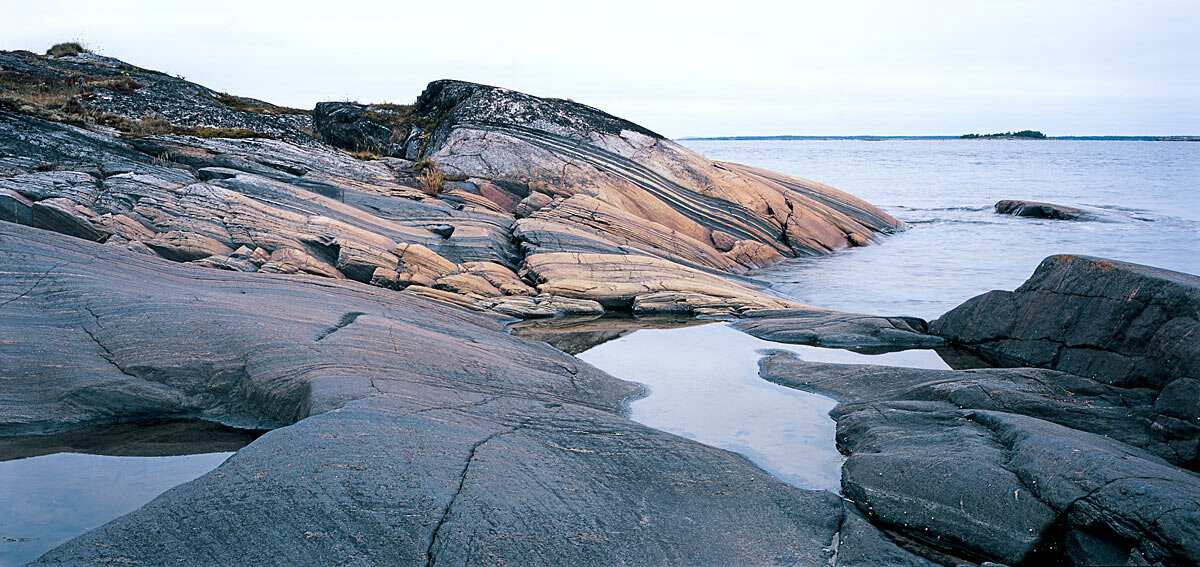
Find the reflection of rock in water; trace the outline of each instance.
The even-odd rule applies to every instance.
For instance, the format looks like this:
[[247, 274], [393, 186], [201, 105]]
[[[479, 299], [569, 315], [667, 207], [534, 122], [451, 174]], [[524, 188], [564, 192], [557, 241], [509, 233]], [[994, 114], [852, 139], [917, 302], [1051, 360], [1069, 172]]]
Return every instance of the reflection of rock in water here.
[[538, 319], [522, 321], [510, 325], [512, 334], [527, 339], [545, 342], [565, 353], [575, 355], [607, 342], [621, 337], [640, 329], [671, 329], [706, 324], [712, 322], [688, 316], [663, 316], [637, 317], [626, 314], [610, 314], [600, 317], [589, 317]]
[[237, 451], [263, 434], [264, 430], [240, 429], [202, 420], [174, 419], [130, 422], [100, 426], [50, 435], [36, 435], [17, 437], [0, 437], [0, 461], [5, 461], [64, 452], [119, 456], [168, 456]]
[[998, 366], [972, 352], [952, 345], [945, 345], [933, 349], [944, 362], [953, 370], [963, 370], [985, 368], [994, 368]]

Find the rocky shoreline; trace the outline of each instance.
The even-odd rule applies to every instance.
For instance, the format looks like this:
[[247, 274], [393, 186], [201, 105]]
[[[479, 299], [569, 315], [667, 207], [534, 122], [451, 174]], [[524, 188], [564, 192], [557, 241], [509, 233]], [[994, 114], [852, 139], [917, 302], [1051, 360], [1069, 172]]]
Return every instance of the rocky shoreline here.
[[[818, 183], [738, 164], [710, 161], [643, 127], [577, 103], [458, 81], [435, 81], [410, 106], [323, 102], [310, 117], [88, 53], [61, 58], [0, 51], [4, 82], [78, 88], [62, 110], [0, 100], [0, 438], [67, 439], [82, 427], [168, 419], [199, 419], [243, 429], [269, 429], [219, 468], [47, 553], [34, 564], [406, 564], [849, 565], [1064, 564], [1185, 565], [1200, 563], [1200, 412], [1200, 280], [1195, 276], [1093, 258], [1052, 256], [1022, 288], [975, 298], [934, 321], [825, 311], [782, 298], [744, 273], [789, 258], [867, 245], [904, 224], [862, 200]], [[615, 314], [666, 327], [697, 316], [737, 319], [736, 327], [761, 339], [869, 352], [956, 346], [1000, 367], [945, 371], [812, 363], [776, 352], [760, 363], [763, 379], [835, 397], [843, 495], [789, 486], [737, 455], [629, 421], [623, 405], [642, 388], [601, 372], [570, 355], [629, 331], [611, 318], [553, 328], [567, 316]], [[512, 334], [508, 322], [554, 318]]]

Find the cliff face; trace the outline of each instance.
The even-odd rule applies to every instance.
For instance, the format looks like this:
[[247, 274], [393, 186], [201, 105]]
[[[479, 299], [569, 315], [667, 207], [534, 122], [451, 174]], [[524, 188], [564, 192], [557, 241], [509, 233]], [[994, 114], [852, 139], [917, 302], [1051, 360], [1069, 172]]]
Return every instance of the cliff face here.
[[[580, 104], [457, 81], [434, 81], [412, 106], [330, 103], [321, 107], [316, 122], [295, 110], [219, 93], [187, 81], [90, 54], [56, 59], [3, 51], [0, 126], [0, 218], [177, 261], [233, 270], [309, 274], [356, 280], [475, 308], [529, 317], [627, 308], [639, 312], [730, 313], [795, 305], [732, 275], [797, 255], [821, 254], [840, 247], [868, 244], [877, 234], [901, 228], [898, 222], [865, 202], [820, 184], [743, 166], [712, 162], [640, 126]], [[31, 83], [70, 100], [57, 106], [20, 89]], [[360, 160], [318, 139], [356, 150], [377, 149], [386, 157]]]

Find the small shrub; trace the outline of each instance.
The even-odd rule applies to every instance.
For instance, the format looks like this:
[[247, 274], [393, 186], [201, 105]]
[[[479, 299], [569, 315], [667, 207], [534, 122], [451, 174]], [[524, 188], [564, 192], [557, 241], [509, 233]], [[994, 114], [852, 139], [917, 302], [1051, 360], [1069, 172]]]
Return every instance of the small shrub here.
[[56, 44], [46, 51], [46, 55], [55, 58], [78, 55], [84, 53], [91, 53], [78, 42], [65, 42]]

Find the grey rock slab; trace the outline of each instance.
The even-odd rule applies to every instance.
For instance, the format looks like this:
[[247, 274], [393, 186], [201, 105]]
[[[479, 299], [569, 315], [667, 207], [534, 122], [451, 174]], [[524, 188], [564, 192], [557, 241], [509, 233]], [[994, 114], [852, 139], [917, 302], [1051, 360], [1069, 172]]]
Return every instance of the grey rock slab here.
[[734, 327], [761, 339], [785, 343], [840, 348], [863, 352], [880, 352], [942, 346], [946, 341], [940, 337], [926, 333], [926, 324], [923, 320], [912, 317], [886, 317], [813, 309], [752, 311], [745, 313], [734, 323]]
[[973, 298], [930, 323], [930, 331], [1000, 363], [1056, 369], [1123, 386], [1161, 388], [1180, 378], [1200, 378], [1200, 276], [1123, 262], [1083, 256], [1059, 255], [1046, 258], [1025, 283], [1014, 291], [993, 291]]

